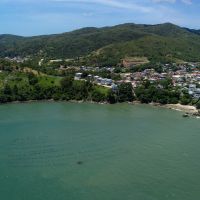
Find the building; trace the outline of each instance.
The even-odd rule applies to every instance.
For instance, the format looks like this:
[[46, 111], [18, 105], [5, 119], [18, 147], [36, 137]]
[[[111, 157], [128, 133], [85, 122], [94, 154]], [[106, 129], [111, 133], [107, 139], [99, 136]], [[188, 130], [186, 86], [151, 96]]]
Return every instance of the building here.
[[82, 73], [76, 73], [75, 76], [75, 80], [80, 80], [82, 77]]

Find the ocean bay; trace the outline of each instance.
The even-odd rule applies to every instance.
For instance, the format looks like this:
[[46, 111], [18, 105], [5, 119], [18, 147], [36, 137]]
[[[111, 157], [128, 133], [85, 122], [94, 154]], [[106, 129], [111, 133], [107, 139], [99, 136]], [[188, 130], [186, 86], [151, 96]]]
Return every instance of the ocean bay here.
[[171, 110], [145, 105], [131, 105], [125, 104], [107, 105], [64, 103], [32, 103], [28, 104], [8, 104], [0, 106], [0, 196], [5, 200], [18, 200], [53, 199], [62, 200], [67, 199], [72, 200], [129, 199], [157, 199], [184, 200], [197, 199], [200, 195], [199, 189], [200, 171], [199, 143], [200, 137], [199, 131], [200, 125], [199, 120], [191, 118], [187, 119], [182, 118], [182, 113]]

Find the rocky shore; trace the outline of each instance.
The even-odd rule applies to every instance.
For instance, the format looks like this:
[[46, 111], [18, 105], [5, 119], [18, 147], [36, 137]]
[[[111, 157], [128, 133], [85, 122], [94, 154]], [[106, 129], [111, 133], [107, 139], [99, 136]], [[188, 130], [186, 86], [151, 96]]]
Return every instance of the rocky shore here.
[[[194, 106], [188, 105], [174, 104], [170, 104], [162, 105], [158, 103], [150, 103], [150, 105], [154, 106], [158, 106], [158, 107], [170, 109], [178, 111], [183, 112], [183, 117], [195, 117], [200, 118], [200, 110], [199, 110]], [[142, 104], [138, 101], [134, 101], [133, 104]]]
[[198, 111], [195, 106], [186, 105], [176, 104], [167, 104], [162, 106], [164, 107], [175, 110], [184, 112], [192, 114], [197, 113], [198, 113]]
[[200, 111], [194, 106], [187, 105], [175, 104], [169, 104], [162, 106], [169, 109], [172, 109], [178, 111], [184, 112], [183, 117], [195, 117], [200, 118]]

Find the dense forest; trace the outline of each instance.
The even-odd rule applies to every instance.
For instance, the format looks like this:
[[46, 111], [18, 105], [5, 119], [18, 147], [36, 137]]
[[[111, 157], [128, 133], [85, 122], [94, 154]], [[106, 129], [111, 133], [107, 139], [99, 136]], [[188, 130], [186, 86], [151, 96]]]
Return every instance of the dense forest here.
[[29, 56], [33, 57], [57, 59], [59, 58], [66, 59], [75, 59], [85, 64], [112, 65], [119, 64], [122, 59], [128, 56], [142, 56], [146, 57], [151, 61], [161, 61], [163, 60], [172, 61], [177, 59], [187, 61], [200, 61], [200, 34], [199, 30], [186, 29], [169, 23], [164, 23], [166, 24], [148, 25], [124, 24], [111, 27], [97, 28], [85, 28], [74, 31], [61, 34], [30, 37], [24, 37], [9, 35], [0, 35], [0, 57], [12, 57], [16, 56], [25, 57]]

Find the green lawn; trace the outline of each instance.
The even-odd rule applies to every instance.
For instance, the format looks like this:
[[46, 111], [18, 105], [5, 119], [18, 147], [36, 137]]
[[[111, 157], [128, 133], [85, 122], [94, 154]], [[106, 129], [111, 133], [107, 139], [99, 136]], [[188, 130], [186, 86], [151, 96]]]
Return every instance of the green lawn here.
[[[20, 86], [24, 86], [28, 84], [29, 84], [29, 82], [27, 74], [22, 72], [1, 72], [0, 75], [0, 90], [6, 84], [10, 85], [12, 88], [15, 85]], [[54, 86], [59, 86], [60, 84], [61, 77], [56, 77], [44, 75], [40, 75], [42, 76], [38, 76], [38, 83], [42, 86], [46, 87], [47, 86], [51, 86], [56, 85]]]
[[94, 86], [96, 90], [105, 95], [107, 95], [110, 90], [110, 89], [102, 86], [96, 85]]
[[60, 84], [60, 80], [63, 78], [59, 77], [47, 76], [41, 76], [37, 79], [39, 79], [39, 84], [41, 84], [43, 86], [53, 86], [51, 85], [59, 86]]

